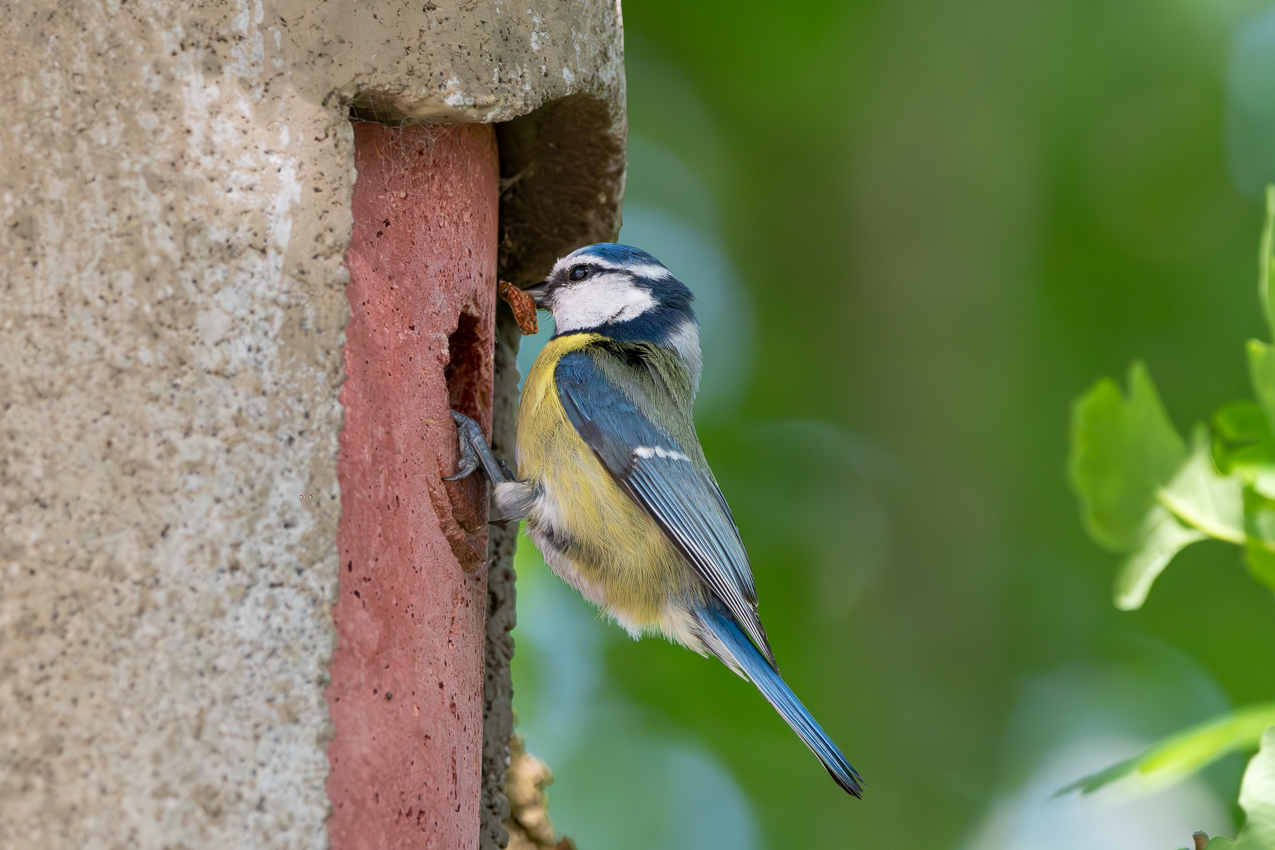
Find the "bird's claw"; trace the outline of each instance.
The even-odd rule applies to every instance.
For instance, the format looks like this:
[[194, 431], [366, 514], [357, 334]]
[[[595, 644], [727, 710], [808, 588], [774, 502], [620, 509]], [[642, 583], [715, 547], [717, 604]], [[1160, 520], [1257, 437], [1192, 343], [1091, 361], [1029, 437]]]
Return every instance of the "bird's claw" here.
[[443, 477], [443, 480], [450, 481], [459, 480], [467, 477], [480, 467], [493, 484], [516, 480], [514, 476], [505, 462], [491, 451], [480, 427], [476, 422], [463, 414], [453, 410], [451, 412], [456, 425], [460, 451], [459, 468], [455, 475]]
[[474, 447], [475, 438], [480, 441], [484, 440], [481, 430], [475, 421], [455, 411], [451, 411], [456, 426], [460, 453], [457, 474], [450, 476], [444, 476], [442, 480], [447, 481], [454, 481], [464, 479], [474, 472], [480, 465], [479, 457]]

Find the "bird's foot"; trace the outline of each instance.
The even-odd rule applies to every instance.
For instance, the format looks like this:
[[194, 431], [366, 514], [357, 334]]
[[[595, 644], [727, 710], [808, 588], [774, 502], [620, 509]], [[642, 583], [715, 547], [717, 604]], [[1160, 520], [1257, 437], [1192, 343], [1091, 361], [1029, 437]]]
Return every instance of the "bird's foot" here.
[[456, 425], [460, 452], [459, 469], [456, 475], [443, 477], [443, 480], [453, 481], [465, 478], [481, 467], [484, 473], [494, 485], [516, 479], [505, 462], [491, 451], [479, 425], [473, 420], [466, 416], [453, 410], [452, 415]]

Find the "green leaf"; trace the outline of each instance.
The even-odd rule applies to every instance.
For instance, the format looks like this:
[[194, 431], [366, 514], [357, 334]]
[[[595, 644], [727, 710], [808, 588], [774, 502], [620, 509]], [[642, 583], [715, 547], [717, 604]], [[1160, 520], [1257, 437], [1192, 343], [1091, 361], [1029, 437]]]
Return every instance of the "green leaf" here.
[[1241, 785], [1239, 802], [1248, 817], [1236, 841], [1240, 847], [1262, 848], [1268, 850], [1275, 846], [1275, 729], [1268, 728], [1263, 736], [1260, 751], [1250, 762], [1245, 772]]
[[1247, 487], [1244, 492], [1245, 527], [1247, 535], [1246, 547], [1247, 561], [1250, 572], [1256, 579], [1269, 587], [1275, 589], [1275, 502], [1259, 493], [1252, 487]]
[[1241, 783], [1239, 802], [1246, 814], [1246, 821], [1234, 842], [1221, 838], [1212, 839], [1207, 846], [1213, 850], [1270, 850], [1275, 847], [1275, 728], [1267, 728], [1261, 738], [1261, 749], [1250, 761]]
[[1267, 703], [1238, 710], [1174, 734], [1151, 747], [1136, 757], [1119, 763], [1098, 773], [1087, 776], [1061, 790], [1059, 795], [1075, 790], [1087, 794], [1118, 780], [1129, 778], [1143, 791], [1158, 791], [1182, 780], [1231, 752], [1254, 749], [1263, 741], [1263, 735], [1275, 722], [1275, 703]]
[[1229, 404], [1217, 411], [1212, 418], [1213, 443], [1212, 448], [1213, 458], [1219, 471], [1227, 475], [1238, 474], [1245, 482], [1267, 498], [1275, 498], [1275, 437], [1265, 412], [1256, 404], [1246, 401]]
[[1143, 604], [1153, 583], [1176, 554], [1190, 544], [1207, 539], [1207, 535], [1196, 529], [1184, 526], [1164, 507], [1156, 505], [1149, 514], [1141, 547], [1123, 561], [1117, 573], [1114, 591], [1114, 605], [1121, 610], [1136, 610]]
[[1169, 485], [1160, 491], [1159, 498], [1179, 519], [1212, 537], [1243, 545], [1246, 540], [1243, 483], [1239, 476], [1225, 476], [1220, 474], [1214, 464], [1212, 447], [1208, 429], [1198, 424], [1193, 436], [1193, 448], [1191, 456], [1180, 468]]
[[1250, 382], [1261, 409], [1265, 412], [1268, 422], [1275, 422], [1275, 347], [1257, 340], [1249, 340], [1246, 347], [1249, 361]]
[[[1228, 723], [1236, 723], [1236, 734], [1228, 739], [1233, 744], [1175, 778], [1180, 779], [1228, 752], [1249, 748], [1260, 741], [1260, 749], [1247, 766], [1240, 788], [1239, 803], [1246, 813], [1246, 820], [1235, 841], [1217, 836], [1208, 842], [1206, 850], [1275, 850], [1275, 724], [1275, 705], [1257, 706], [1211, 724], [1200, 727], [1195, 731], [1215, 732], [1219, 742], [1228, 740], [1223, 727]], [[1137, 762], [1177, 740], [1185, 739], [1194, 730], [1189, 730], [1153, 748], [1141, 756], [1079, 781], [1058, 793], [1076, 790], [1086, 793], [1120, 778], [1133, 775]], [[1264, 720], [1266, 725], [1256, 729]], [[1208, 747], [1200, 747], [1200, 753]]]
[[1130, 370], [1128, 399], [1123, 396], [1117, 384], [1109, 379], [1100, 380], [1074, 404], [1071, 435], [1070, 477], [1082, 503], [1082, 517], [1093, 540], [1116, 553], [1137, 550], [1149, 532], [1163, 523], [1148, 523], [1148, 516], [1156, 504], [1158, 491], [1172, 480], [1186, 456], [1185, 446], [1167, 414], [1143, 363], [1135, 363]]

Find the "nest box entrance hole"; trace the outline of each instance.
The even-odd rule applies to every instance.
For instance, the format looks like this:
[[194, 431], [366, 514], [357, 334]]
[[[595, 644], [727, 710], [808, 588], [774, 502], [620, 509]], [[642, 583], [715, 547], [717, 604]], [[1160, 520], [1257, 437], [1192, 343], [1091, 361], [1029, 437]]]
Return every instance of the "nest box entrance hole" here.
[[481, 421], [481, 412], [488, 406], [487, 402], [483, 368], [486, 357], [480, 330], [480, 318], [471, 313], [462, 311], [459, 316], [457, 328], [448, 338], [449, 359], [443, 371], [451, 408], [477, 421]]

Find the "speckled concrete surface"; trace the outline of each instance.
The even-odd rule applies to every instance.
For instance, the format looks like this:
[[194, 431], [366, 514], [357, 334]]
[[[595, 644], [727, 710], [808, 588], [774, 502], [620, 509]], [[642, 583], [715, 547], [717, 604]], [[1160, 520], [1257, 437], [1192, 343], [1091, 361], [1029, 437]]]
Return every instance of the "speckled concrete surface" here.
[[[611, 105], [602, 135], [623, 141], [618, 9], [609, 3], [425, 3], [198, 2], [186, 4], [34, 1], [11, 4], [0, 22], [0, 103], [7, 118], [0, 147], [0, 571], [0, 848], [325, 847], [328, 717], [323, 695], [334, 637], [329, 607], [336, 587], [338, 396], [354, 172], [348, 103], [388, 120], [414, 115], [458, 121], [506, 121], [568, 94]], [[611, 163], [612, 182], [582, 220], [613, 224], [622, 192], [622, 166]], [[578, 227], [554, 238], [591, 242], [592, 232]]]

